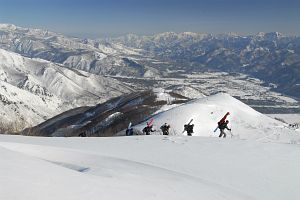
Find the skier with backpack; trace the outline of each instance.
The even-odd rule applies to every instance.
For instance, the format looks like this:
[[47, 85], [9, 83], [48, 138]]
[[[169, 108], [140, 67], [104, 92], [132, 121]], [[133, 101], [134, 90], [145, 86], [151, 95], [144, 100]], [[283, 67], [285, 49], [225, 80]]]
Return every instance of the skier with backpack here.
[[195, 132], [193, 132], [194, 124], [188, 123], [189, 124], [185, 124], [184, 127], [184, 131], [186, 131], [188, 136], [193, 136], [191, 135]]
[[219, 137], [222, 137], [222, 135], [224, 139], [226, 136], [226, 134], [224, 130], [226, 129], [230, 131], [232, 130], [229, 128], [228, 129], [228, 125], [229, 121], [227, 120], [224, 122], [219, 124], [218, 128], [220, 129], [220, 133]]
[[146, 121], [147, 126], [142, 130], [143, 134], [148, 135], [150, 135], [150, 132], [154, 132], [156, 131], [152, 129], [153, 127], [153, 123], [154, 119], [152, 117], [147, 123]]
[[126, 130], [126, 136], [134, 135], [133, 134], [133, 132], [132, 123], [130, 122]]
[[85, 132], [80, 133], [78, 136], [81, 137], [86, 137], [87, 136]]
[[225, 119], [230, 115], [230, 112], [227, 112], [223, 117], [218, 123], [218, 125], [216, 129], [213, 131], [216, 132], [218, 128], [219, 130], [220, 128], [220, 133], [219, 137], [222, 137], [222, 135], [225, 139], [226, 135], [226, 134], [224, 130], [226, 129], [230, 131], [232, 130], [228, 128], [228, 125], [229, 121]]
[[153, 127], [152, 123], [151, 125], [147, 125], [146, 128], [145, 126], [143, 130], [142, 130], [145, 135], [150, 135], [150, 132], [153, 132], [156, 131], [152, 129]]
[[231, 114], [229, 113], [228, 111], [218, 123], [218, 125], [215, 129], [214, 132], [216, 132], [219, 127], [219, 125], [225, 122], [227, 117]]
[[169, 125], [166, 123], [160, 127], [161, 131], [162, 129], [163, 135], [169, 135], [169, 133], [170, 125]]

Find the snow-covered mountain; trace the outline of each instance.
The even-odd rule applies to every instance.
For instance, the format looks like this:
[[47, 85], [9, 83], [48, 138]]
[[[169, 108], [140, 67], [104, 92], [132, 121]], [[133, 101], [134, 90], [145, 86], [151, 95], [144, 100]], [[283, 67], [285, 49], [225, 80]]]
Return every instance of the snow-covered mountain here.
[[0, 49], [0, 108], [1, 122], [23, 122], [27, 125], [35, 125], [50, 117], [72, 108], [85, 105], [93, 105], [107, 100], [125, 93], [131, 92], [133, 90], [118, 81], [111, 78], [104, 77], [82, 71], [67, 68], [60, 65], [44, 60], [27, 58], [15, 53]]
[[[120, 38], [101, 40], [80, 39], [40, 29], [23, 28], [7, 24], [0, 24], [0, 48], [19, 53], [24, 56], [35, 58], [41, 58], [50, 61], [62, 64], [70, 68], [77, 69], [97, 74], [120, 77], [131, 77], [136, 78], [147, 77], [151, 78], [156, 77], [166, 77], [179, 78], [188, 74], [214, 70], [247, 73], [265, 80], [266, 84], [272, 83], [272, 90], [276, 90], [293, 96], [297, 96], [299, 83], [298, 77], [299, 77], [297, 64], [299, 60], [299, 38], [295, 37], [287, 37], [277, 33], [261, 33], [251, 36], [241, 36], [234, 34], [213, 35], [187, 32], [183, 33], [175, 33], [171, 32], [163, 33], [152, 36], [139, 36], [131, 34]], [[140, 81], [137, 79], [133, 87]]]
[[145, 73], [151, 71], [154, 75], [159, 72], [150, 67], [140, 64], [136, 59], [132, 59], [132, 57], [141, 57], [141, 50], [125, 47], [123, 45], [86, 39], [82, 39], [66, 36], [46, 30], [26, 28], [19, 27], [9, 24], [0, 24], [0, 48], [15, 52], [27, 57], [34, 58], [41, 58], [45, 60], [62, 64], [70, 68], [77, 69], [96, 74], [105, 75], [139, 76], [144, 76]]
[[[140, 36], [132, 34], [117, 38], [93, 40], [70, 37], [44, 30], [39, 29], [23, 28], [7, 24], [0, 24], [0, 48], [16, 52], [28, 57], [35, 58], [41, 58], [50, 61], [59, 63], [71, 68], [77, 69], [97, 74], [105, 75], [139, 77], [145, 77], [170, 76], [169, 70], [183, 70], [187, 73], [200, 72], [204, 70], [215, 70], [220, 71], [244, 73], [274, 84], [274, 90], [293, 96], [299, 97], [299, 86], [300, 82], [299, 77], [300, 43], [299, 37], [285, 36], [277, 32], [265, 33], [259, 33], [255, 35], [244, 36], [232, 33], [215, 35], [189, 32], [179, 33], [170, 32], [162, 33], [150, 36]], [[173, 73], [170, 74], [174, 77]]]
[[[229, 138], [232, 134], [235, 136], [241, 138], [253, 138], [257, 139], [264, 138], [275, 139], [280, 136], [283, 128], [289, 131], [288, 127], [283, 123], [258, 112], [240, 101], [223, 92], [215, 95], [194, 100], [166, 111], [158, 113], [159, 114], [153, 116], [154, 120], [154, 128], [158, 131], [152, 134], [162, 134], [159, 128], [162, 124], [167, 123], [171, 125], [170, 133], [173, 135], [182, 135], [184, 128], [184, 124], [186, 124], [193, 118], [192, 124], [194, 124], [194, 136], [206, 136], [217, 137], [219, 134], [219, 130], [215, 133], [213, 132], [217, 126], [217, 122], [228, 112], [231, 112], [228, 118], [230, 122], [229, 126], [232, 130], [232, 133], [228, 132]], [[147, 124], [144, 122], [134, 127], [140, 131]], [[185, 131], [184, 135], [186, 135]]]
[[180, 33], [168, 32], [150, 36], [140, 36], [132, 34], [108, 40], [117, 43], [122, 44], [128, 47], [143, 49], [150, 55], [158, 59], [174, 63], [173, 68], [181, 69], [187, 72], [197, 72], [205, 69], [220, 70], [218, 71], [245, 73], [268, 82], [277, 84], [276, 90], [292, 96], [300, 97], [300, 37], [285, 36], [277, 32], [265, 33], [259, 33], [255, 35], [245, 36], [234, 34], [222, 34], [218, 35], [195, 33]]

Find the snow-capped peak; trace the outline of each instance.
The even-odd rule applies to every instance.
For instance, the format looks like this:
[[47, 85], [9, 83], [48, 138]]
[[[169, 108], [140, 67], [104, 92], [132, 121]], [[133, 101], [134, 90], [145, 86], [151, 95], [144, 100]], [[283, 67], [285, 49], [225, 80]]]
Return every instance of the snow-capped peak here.
[[0, 22], [0, 29], [5, 30], [14, 30], [18, 28], [18, 27], [12, 24], [1, 24]]

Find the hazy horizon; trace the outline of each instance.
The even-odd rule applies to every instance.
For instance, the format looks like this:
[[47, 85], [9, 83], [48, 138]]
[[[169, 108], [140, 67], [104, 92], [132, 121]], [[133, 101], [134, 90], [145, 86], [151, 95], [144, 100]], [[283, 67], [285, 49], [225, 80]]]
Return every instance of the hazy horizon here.
[[300, 2], [293, 0], [288, 1], [270, 0], [255, 0], [251, 1], [241, 0], [156, 0], [149, 1], [144, 0], [75, 0], [71, 1], [67, 0], [0, 0], [1, 5], [0, 10], [0, 23], [8, 23], [23, 27], [38, 28], [45, 29], [75, 37], [89, 38], [113, 37], [131, 33], [142, 35], [150, 35], [165, 32], [192, 32], [217, 34], [233, 32], [242, 35], [251, 35], [261, 32], [279, 32], [287, 35], [300, 36], [300, 27], [298, 26], [300, 19]]

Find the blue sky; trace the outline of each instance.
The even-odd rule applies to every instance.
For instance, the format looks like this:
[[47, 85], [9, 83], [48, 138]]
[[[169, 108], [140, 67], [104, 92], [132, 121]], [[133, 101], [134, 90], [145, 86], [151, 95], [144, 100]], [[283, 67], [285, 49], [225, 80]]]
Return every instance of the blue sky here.
[[195, 0], [0, 0], [0, 23], [12, 23], [19, 26], [28, 27], [45, 28], [54, 31], [81, 37], [89, 37], [114, 36], [128, 33], [147, 34], [169, 31], [181, 32], [186, 31], [209, 33], [218, 33], [235, 32], [243, 34], [253, 34], [261, 31], [265, 32], [278, 31], [290, 35], [300, 35], [300, 0]]

